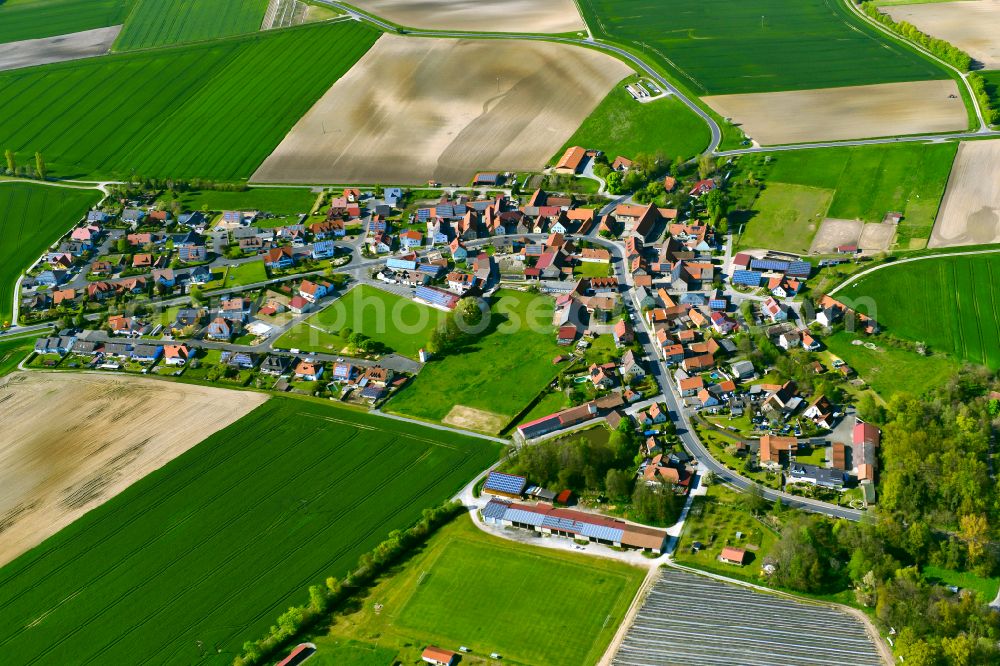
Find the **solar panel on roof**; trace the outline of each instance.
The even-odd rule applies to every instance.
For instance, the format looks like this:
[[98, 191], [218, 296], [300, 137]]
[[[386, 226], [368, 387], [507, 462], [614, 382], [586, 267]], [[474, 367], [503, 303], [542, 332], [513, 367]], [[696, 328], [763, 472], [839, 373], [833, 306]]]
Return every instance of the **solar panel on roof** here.
[[423, 209], [418, 209], [416, 213], [417, 219], [422, 220], [426, 220], [430, 218], [431, 210], [425, 208]]
[[767, 259], [751, 259], [751, 268], [757, 269], [777, 271], [785, 271], [788, 269], [789, 263], [784, 261]]
[[495, 501], [491, 501], [482, 509], [482, 513], [485, 518], [502, 519], [509, 508], [509, 505]]
[[798, 276], [803, 276], [808, 277], [811, 272], [812, 267], [810, 262], [800, 261], [790, 263], [786, 271], [787, 275]]
[[526, 484], [525, 478], [523, 477], [496, 472], [490, 472], [487, 478], [484, 488], [488, 490], [493, 490], [513, 494], [519, 494], [523, 491]]
[[712, 309], [721, 309], [723, 310], [727, 308], [727, 303], [725, 300], [717, 299], [713, 299], [709, 301], [709, 307]]
[[762, 278], [761, 272], [741, 270], [734, 272], [732, 280], [734, 284], [749, 286], [759, 286]]

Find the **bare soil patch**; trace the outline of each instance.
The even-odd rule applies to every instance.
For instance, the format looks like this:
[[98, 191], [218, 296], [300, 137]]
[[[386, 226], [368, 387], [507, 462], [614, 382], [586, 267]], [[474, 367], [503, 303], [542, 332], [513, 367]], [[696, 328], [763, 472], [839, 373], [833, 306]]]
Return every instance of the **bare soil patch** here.
[[941, 206], [928, 247], [932, 248], [994, 243], [1000, 242], [1000, 176], [1000, 141], [971, 141], [960, 144]]
[[967, 128], [968, 117], [956, 84], [951, 80], [895, 83], [811, 90], [714, 96], [702, 98], [718, 113], [741, 125], [744, 132], [762, 145], [770, 145], [854, 139], [963, 130]]
[[864, 222], [860, 220], [855, 220], [828, 218], [822, 222], [810, 248], [810, 253], [819, 254], [829, 254], [834, 252], [837, 247], [845, 245], [858, 245], [864, 226]]
[[419, 184], [431, 179], [446, 183], [463, 183], [480, 170], [534, 171], [540, 169], [574, 132], [616, 83], [632, 72], [624, 63], [596, 51], [559, 44], [511, 40], [496, 41], [482, 40], [418, 39], [386, 35], [316, 103], [251, 177], [254, 182], [295, 183], [372, 183]]
[[0, 565], [6, 564], [152, 471], [159, 468], [221, 428], [227, 426], [267, 399], [263, 394], [142, 379], [85, 374], [23, 373], [10, 374], [0, 387]]
[[97, 56], [108, 53], [123, 26], [119, 25], [51, 37], [0, 44], [0, 71], [14, 69]]
[[353, 0], [352, 4], [372, 14], [405, 26], [428, 29], [499, 32], [511, 32], [560, 33], [582, 30], [586, 27], [573, 0]]
[[1000, 0], [964, 0], [962, 1], [882, 7], [883, 12], [889, 14], [894, 20], [909, 22], [925, 33], [944, 40], [954, 45], [982, 63], [985, 69], [1000, 69]]
[[878, 253], [888, 250], [892, 243], [896, 230], [896, 225], [889, 222], [882, 223], [869, 223], [865, 224], [859, 241], [859, 247], [863, 253]]
[[465, 429], [489, 433], [497, 433], [510, 421], [507, 417], [487, 411], [461, 405], [455, 405], [442, 420], [443, 424]]

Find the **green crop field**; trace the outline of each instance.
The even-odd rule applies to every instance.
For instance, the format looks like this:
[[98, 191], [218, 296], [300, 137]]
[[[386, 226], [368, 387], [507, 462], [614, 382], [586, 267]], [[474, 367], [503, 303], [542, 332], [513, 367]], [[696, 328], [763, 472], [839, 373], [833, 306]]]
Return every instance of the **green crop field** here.
[[799, 253], [808, 252], [814, 236], [826, 214], [834, 193], [827, 189], [774, 182], [768, 185], [757, 200], [756, 215], [748, 222], [740, 237], [739, 248], [764, 248]]
[[318, 196], [308, 188], [250, 188], [244, 191], [199, 190], [180, 193], [179, 202], [184, 210], [199, 211], [206, 207], [210, 211], [220, 212], [226, 210], [255, 210], [280, 215], [294, 215], [304, 213], [309, 213]]
[[932, 227], [957, 151], [957, 143], [939, 144], [906, 144], [789, 151], [772, 155], [768, 180], [779, 182], [835, 189], [836, 193], [829, 212], [830, 217], [844, 219], [859, 219], [871, 222], [880, 222], [888, 211], [903, 211], [906, 224], [918, 227]]
[[423, 508], [440, 503], [498, 457], [498, 445], [307, 400], [275, 397], [0, 570], [0, 650], [6, 663], [68, 664], [85, 663], [229, 664], [244, 641], [260, 637], [285, 608], [308, 601], [306, 589], [330, 576], [341, 577], [390, 532], [413, 523]]
[[136, 0], [136, 4], [115, 44], [115, 49], [120, 51], [154, 47], [184, 42], [199, 41], [259, 31], [268, 0]]
[[[339, 654], [348, 647], [357, 655], [372, 654], [375, 646], [358, 642], [377, 640], [379, 649], [391, 649], [399, 663], [418, 663], [421, 648], [429, 643], [456, 650], [459, 645], [470, 646], [472, 658], [482, 659], [496, 650], [506, 663], [536, 666], [555, 666], [597, 663], [618, 627], [643, 578], [645, 571], [613, 560], [516, 543], [483, 533], [464, 514], [440, 530], [398, 573], [379, 584], [355, 613], [337, 619], [328, 635], [314, 639], [320, 664], [345, 663], [322, 660], [330, 651]], [[389, 666], [392, 656], [387, 660], [346, 662]], [[380, 613], [372, 612], [376, 603], [383, 604]]]
[[234, 180], [247, 178], [310, 107], [373, 44], [379, 33], [356, 22], [313, 25], [200, 44], [102, 57], [0, 74], [0, 93], [6, 101], [0, 131], [0, 146], [28, 155], [41, 150], [54, 176], [133, 176]]
[[[997, 369], [1000, 365], [1000, 255], [940, 257], [887, 267], [854, 282], [836, 295], [850, 304], [854, 299], [868, 298], [874, 305], [871, 314], [885, 331], [900, 337], [926, 343], [932, 351], [949, 353], [957, 358]], [[867, 312], [871, 309], [859, 304], [859, 308]]]
[[133, 0], [8, 0], [0, 3], [0, 43], [48, 37], [120, 24], [124, 21]]
[[909, 50], [883, 38], [875, 30], [850, 15], [842, 0], [753, 0], [720, 0], [708, 4], [699, 0], [674, 0], [666, 5], [660, 0], [580, 0], [581, 9], [595, 35], [627, 44], [655, 59], [701, 95], [777, 91], [947, 78], [947, 73]]
[[384, 344], [390, 350], [411, 358], [417, 358], [419, 349], [426, 346], [432, 332], [446, 317], [444, 312], [371, 286], [360, 285], [309, 318], [293, 327], [276, 341], [276, 346], [283, 348], [296, 348], [309, 351], [338, 353], [347, 343], [339, 334], [345, 329], [364, 334]]
[[560, 150], [555, 160], [570, 146], [578, 145], [604, 151], [613, 160], [617, 154], [632, 158], [638, 153], [654, 154], [661, 151], [669, 161], [678, 156], [686, 158], [699, 154], [709, 143], [710, 135], [707, 125], [678, 99], [672, 96], [645, 104], [635, 101], [623, 87], [625, 82], [635, 80], [631, 77], [614, 88]]
[[424, 419], [443, 420], [456, 404], [481, 410], [510, 419], [517, 415], [558, 373], [559, 368], [551, 363], [554, 357], [566, 351], [555, 343], [555, 330], [551, 323], [554, 304], [551, 298], [530, 293], [502, 290], [497, 292], [489, 330], [461, 350], [426, 364], [414, 380], [388, 403], [388, 410]]
[[69, 230], [102, 196], [95, 190], [60, 188], [42, 185], [8, 181], [0, 183], [0, 322], [9, 321], [12, 315], [14, 285], [21, 273], [26, 269], [54, 242]]
[[11, 338], [6, 337], [0, 338], [0, 377], [12, 372], [23, 359], [33, 350], [36, 337], [32, 336], [23, 336]]

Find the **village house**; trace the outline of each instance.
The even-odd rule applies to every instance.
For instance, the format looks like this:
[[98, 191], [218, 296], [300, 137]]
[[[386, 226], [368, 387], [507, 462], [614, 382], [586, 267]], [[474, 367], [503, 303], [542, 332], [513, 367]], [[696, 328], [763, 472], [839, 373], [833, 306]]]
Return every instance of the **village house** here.
[[307, 381], [317, 381], [322, 378], [323, 368], [322, 364], [303, 359], [298, 362], [294, 369], [294, 375], [296, 379], [301, 379]]
[[211, 339], [218, 340], [229, 340], [233, 334], [233, 326], [231, 322], [221, 317], [216, 317], [208, 326], [206, 330], [206, 336]]
[[298, 291], [300, 296], [311, 303], [315, 303], [320, 299], [324, 298], [330, 292], [331, 286], [328, 282], [315, 283], [309, 280], [303, 280], [299, 287]]

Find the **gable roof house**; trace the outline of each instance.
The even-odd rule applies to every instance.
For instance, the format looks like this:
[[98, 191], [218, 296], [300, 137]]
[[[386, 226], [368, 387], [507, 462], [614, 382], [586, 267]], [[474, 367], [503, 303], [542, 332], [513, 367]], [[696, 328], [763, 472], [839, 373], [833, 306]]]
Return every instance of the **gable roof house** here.
[[632, 349], [628, 349], [622, 357], [621, 362], [620, 371], [624, 380], [629, 383], [635, 380], [645, 378], [646, 372], [639, 361]]
[[233, 328], [230, 322], [221, 317], [216, 317], [208, 326], [206, 330], [206, 336], [212, 339], [221, 340], [229, 340], [232, 336], [233, 332]]
[[318, 381], [322, 376], [323, 372], [323, 368], [322, 364], [302, 359], [295, 365], [294, 372], [295, 378], [310, 381]]
[[770, 435], [765, 435], [760, 438], [759, 449], [759, 459], [761, 466], [771, 468], [780, 468], [797, 449], [798, 443], [794, 437], [786, 437]]

